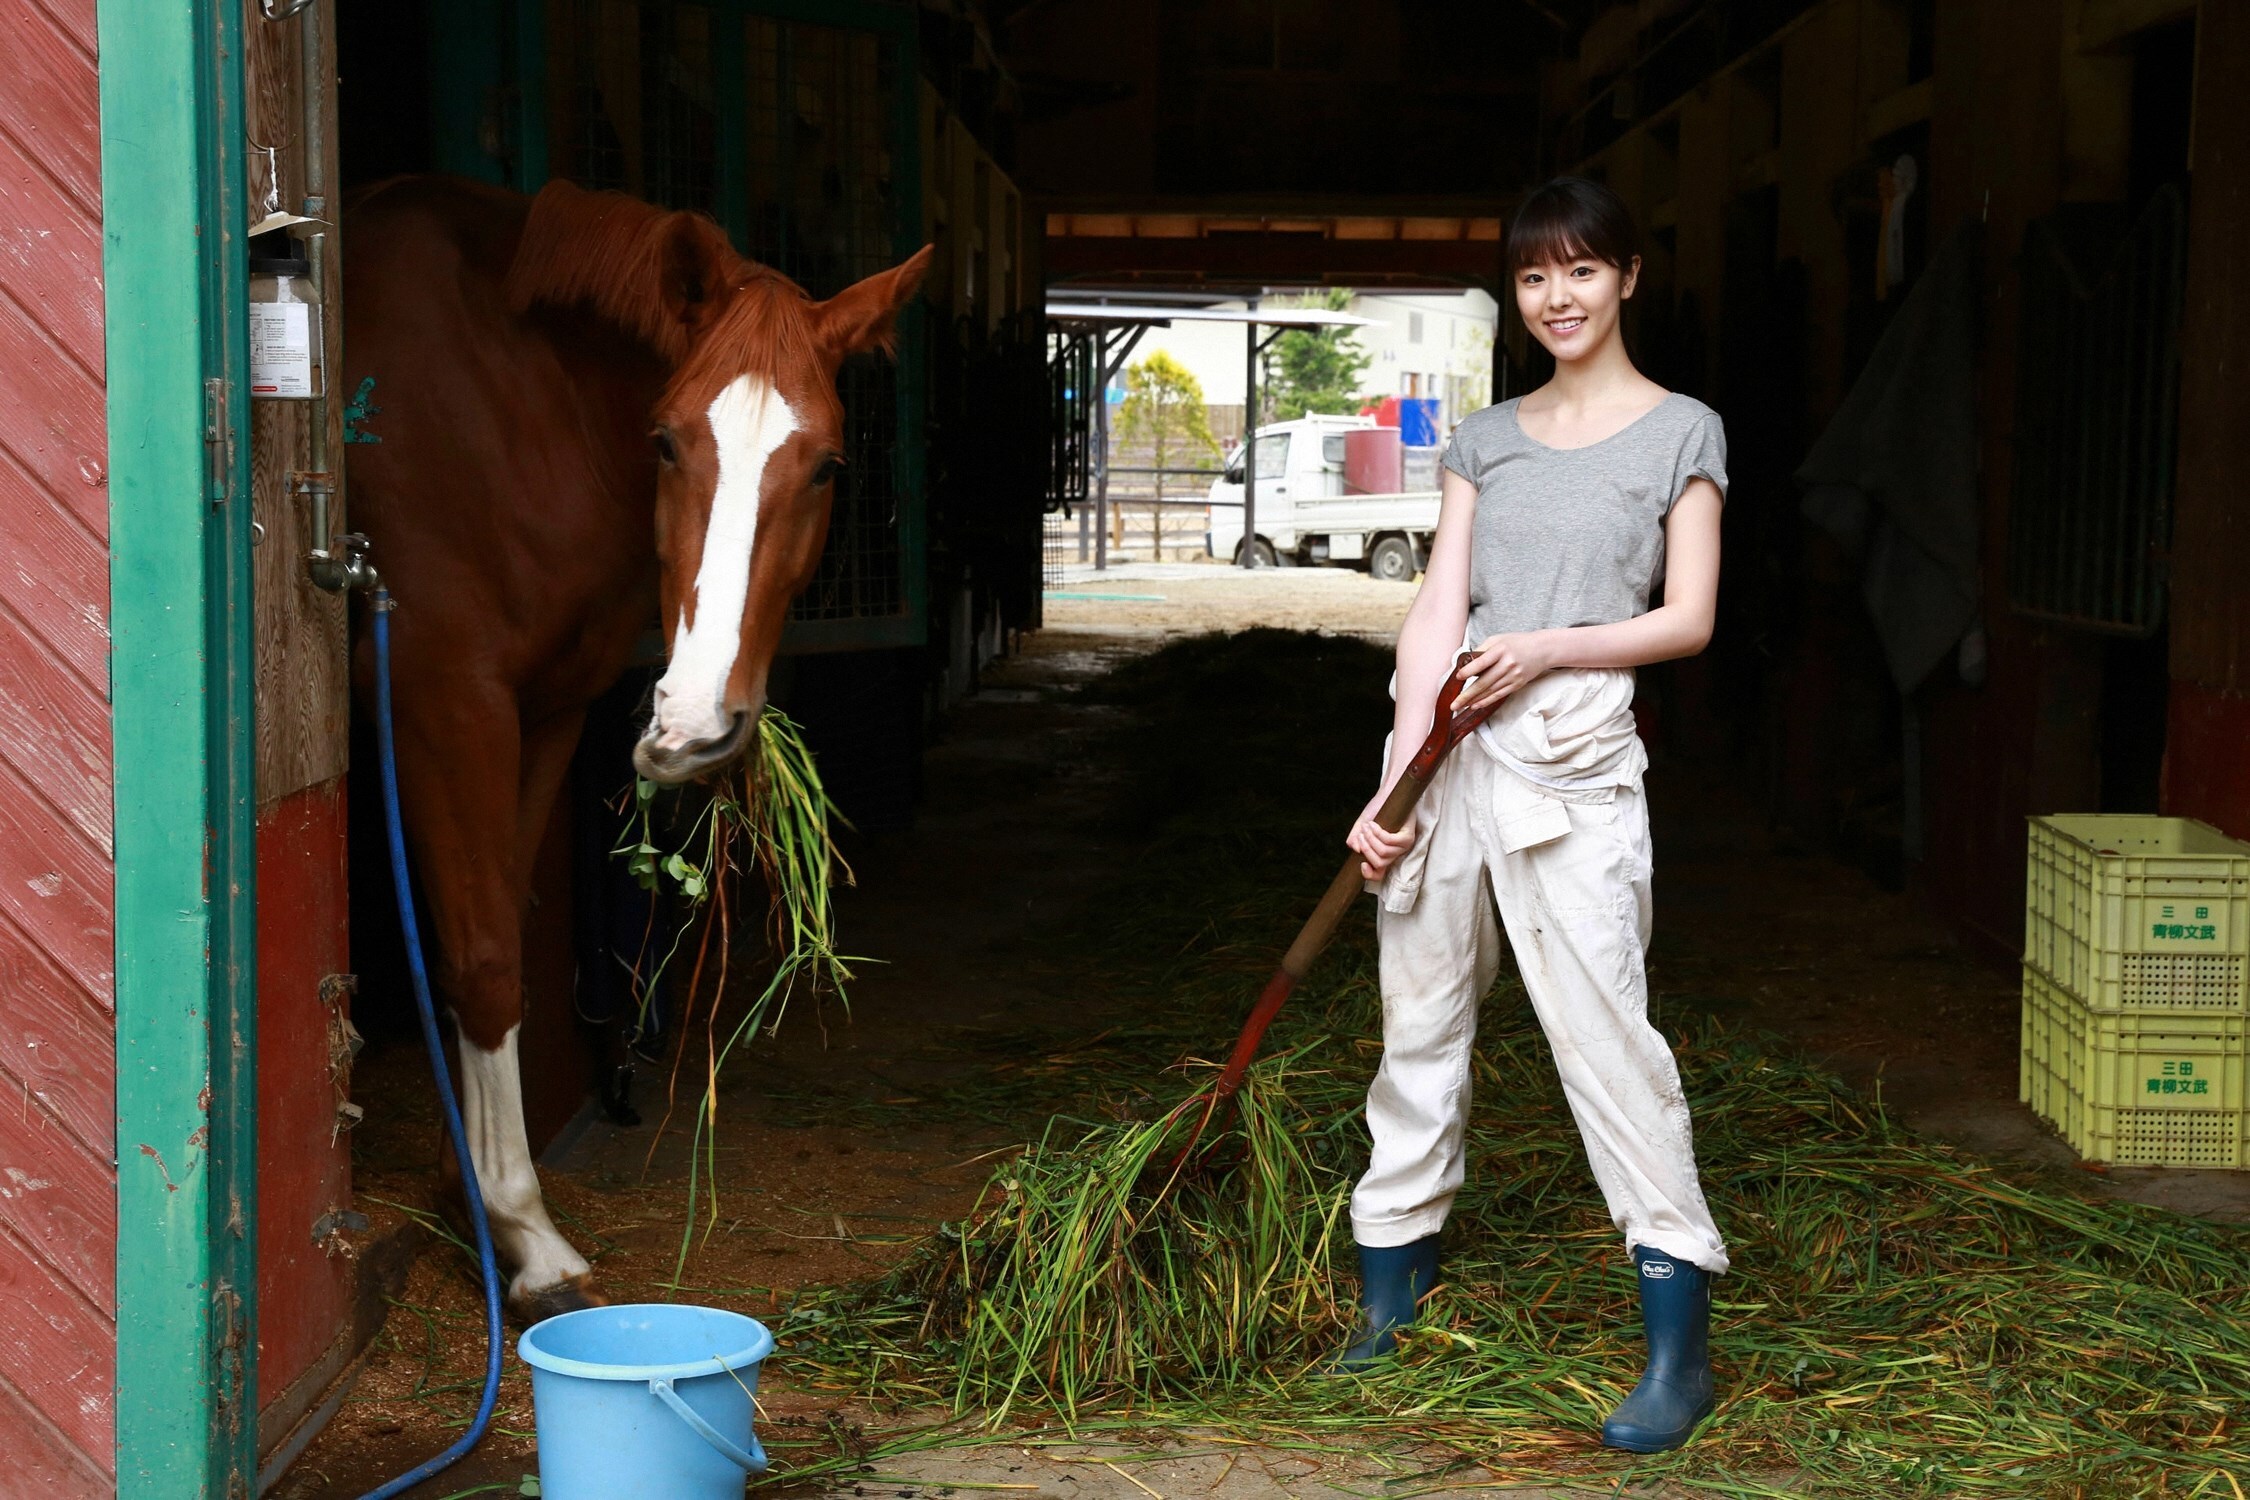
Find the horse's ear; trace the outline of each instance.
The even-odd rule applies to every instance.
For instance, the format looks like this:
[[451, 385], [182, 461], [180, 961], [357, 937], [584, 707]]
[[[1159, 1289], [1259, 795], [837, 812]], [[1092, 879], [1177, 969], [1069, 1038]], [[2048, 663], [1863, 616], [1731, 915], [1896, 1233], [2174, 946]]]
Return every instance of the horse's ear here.
[[897, 314], [913, 299], [928, 269], [934, 248], [927, 245], [899, 265], [865, 278], [818, 305], [820, 335], [830, 350], [840, 356], [872, 351], [895, 352]]
[[662, 240], [659, 261], [659, 296], [666, 316], [680, 333], [673, 357], [681, 357], [726, 298], [728, 273], [739, 260], [724, 230], [713, 219], [699, 213], [680, 211], [666, 215], [661, 227]]

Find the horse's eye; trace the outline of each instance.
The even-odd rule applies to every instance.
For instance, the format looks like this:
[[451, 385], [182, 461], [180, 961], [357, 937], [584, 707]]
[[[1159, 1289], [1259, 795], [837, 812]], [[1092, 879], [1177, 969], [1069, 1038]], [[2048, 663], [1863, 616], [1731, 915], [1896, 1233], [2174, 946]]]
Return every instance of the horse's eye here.
[[677, 448], [672, 434], [668, 428], [660, 426], [651, 431], [650, 438], [653, 446], [661, 463], [667, 466], [677, 465], [678, 459]]
[[831, 483], [844, 466], [844, 460], [840, 457], [832, 454], [825, 457], [816, 469], [811, 480], [812, 486], [817, 488]]

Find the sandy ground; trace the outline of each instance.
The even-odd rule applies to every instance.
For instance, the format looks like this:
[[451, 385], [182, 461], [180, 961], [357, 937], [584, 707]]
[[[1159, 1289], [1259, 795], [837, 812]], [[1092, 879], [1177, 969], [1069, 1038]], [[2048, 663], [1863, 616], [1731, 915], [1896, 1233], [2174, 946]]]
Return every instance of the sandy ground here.
[[1283, 568], [1249, 571], [1208, 562], [1118, 564], [1100, 572], [1073, 563], [1048, 591], [1044, 606], [1049, 629], [1160, 637], [1262, 625], [1288, 629], [1321, 630], [1392, 640], [1417, 586], [1379, 581], [1345, 568]]
[[[1071, 571], [1047, 602], [1049, 626], [992, 669], [927, 758], [927, 799], [913, 833], [853, 848], [861, 882], [840, 907], [847, 948], [884, 960], [862, 968], [850, 1014], [801, 1012], [734, 1077], [723, 1102], [718, 1219], [676, 1285], [688, 1155], [677, 1132], [650, 1153], [651, 1130], [595, 1129], [544, 1177], [559, 1219], [619, 1299], [670, 1300], [686, 1294], [756, 1315], [779, 1307], [792, 1289], [871, 1274], [937, 1221], [960, 1215], [986, 1176], [987, 1154], [1021, 1138], [1020, 1130], [938, 1107], [951, 1083], [987, 1079], [1001, 1058], [1036, 1092], [1069, 1066], [1064, 1047], [1106, 1023], [1080, 976], [1042, 956], [1041, 937], [1079, 920], [1117, 850], [1099, 817], [1109, 773], [1088, 751], [1105, 712], [1054, 691], [1173, 634], [1262, 623], [1387, 637], [1413, 592], [1337, 569], [1240, 572], [1194, 563]], [[1823, 858], [1772, 853], [1754, 810], [1725, 790], [1658, 763], [1650, 783], [1660, 867], [1651, 983], [1661, 1006], [1779, 1032], [1872, 1091], [1918, 1130], [2077, 1188], [2250, 1223], [2250, 1173], [2086, 1170], [2016, 1099], [2017, 999], [2013, 973], [1963, 949], [1915, 903]], [[1158, 1448], [1027, 1442], [913, 1455], [833, 1490], [856, 1497], [1011, 1494], [1130, 1500], [1363, 1494], [1403, 1475], [1382, 1465], [1210, 1439]], [[273, 1493], [281, 1500], [344, 1500], [447, 1444], [472, 1401], [482, 1350], [474, 1288], [462, 1257], [440, 1246], [420, 1259], [357, 1386], [327, 1431]], [[436, 1132], [423, 1063], [409, 1051], [366, 1058], [358, 1090], [371, 1109], [354, 1157], [364, 1205], [382, 1228], [432, 1204]], [[469, 1460], [412, 1493], [421, 1500], [510, 1491], [536, 1467], [528, 1386], [512, 1357], [495, 1432]], [[778, 1369], [761, 1392], [763, 1437], [779, 1451], [892, 1424], [877, 1406], [795, 1389]], [[1473, 1472], [1447, 1478], [1464, 1490], [1532, 1497], [1548, 1490], [1487, 1488]]]

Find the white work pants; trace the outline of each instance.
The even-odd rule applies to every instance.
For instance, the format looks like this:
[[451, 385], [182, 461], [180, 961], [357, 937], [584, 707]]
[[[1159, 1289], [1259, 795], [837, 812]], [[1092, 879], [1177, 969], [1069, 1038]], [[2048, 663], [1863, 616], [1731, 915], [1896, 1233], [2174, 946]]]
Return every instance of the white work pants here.
[[1651, 925], [1651, 844], [1644, 800], [1638, 787], [1617, 787], [1592, 799], [1561, 801], [1570, 829], [1558, 837], [1508, 853], [1495, 807], [1501, 794], [1520, 803], [1523, 788], [1499, 780], [1517, 775], [1474, 741], [1455, 750], [1429, 789], [1436, 815], [1421, 833], [1427, 849], [1419, 893], [1404, 910], [1379, 910], [1384, 1053], [1366, 1105], [1373, 1156], [1351, 1202], [1355, 1239], [1366, 1246], [1400, 1246], [1438, 1231], [1463, 1180], [1463, 1136], [1470, 1103], [1472, 1049], [1479, 1003], [1493, 981], [1500, 956], [1493, 897], [1614, 1223], [1630, 1247], [1644, 1245], [1718, 1273], [1729, 1266], [1724, 1245], [1703, 1198], [1693, 1153], [1689, 1113], [1670, 1046], [1648, 1019], [1645, 953]]

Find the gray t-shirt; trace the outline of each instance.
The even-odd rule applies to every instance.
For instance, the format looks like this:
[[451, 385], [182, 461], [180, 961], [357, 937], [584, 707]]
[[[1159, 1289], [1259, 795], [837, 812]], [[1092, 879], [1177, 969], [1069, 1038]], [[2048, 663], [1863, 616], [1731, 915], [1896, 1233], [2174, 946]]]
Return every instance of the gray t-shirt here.
[[1645, 613], [1664, 564], [1664, 522], [1675, 501], [1693, 477], [1708, 477], [1724, 496], [1727, 486], [1724, 432], [1718, 415], [1693, 398], [1670, 392], [1650, 411], [1607, 439], [1575, 449], [1551, 448], [1525, 435], [1515, 416], [1520, 397], [1474, 412], [1459, 424], [1440, 462], [1477, 486], [1469, 591], [1471, 637], [1618, 622]]

